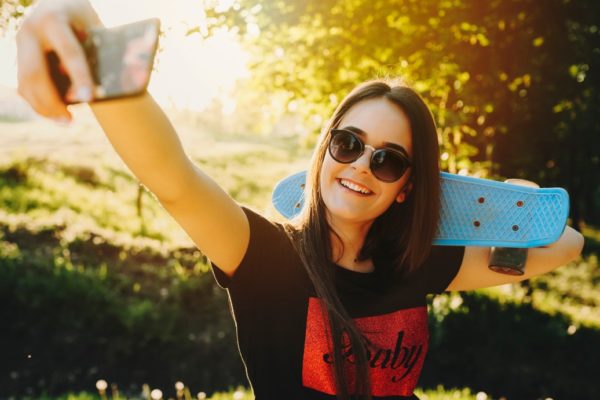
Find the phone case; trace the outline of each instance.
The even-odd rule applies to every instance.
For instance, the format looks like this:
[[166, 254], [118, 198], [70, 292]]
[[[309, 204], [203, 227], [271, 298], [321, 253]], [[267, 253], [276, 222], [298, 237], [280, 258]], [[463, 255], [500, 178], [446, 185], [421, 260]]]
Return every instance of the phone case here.
[[[160, 23], [158, 19], [150, 19], [112, 28], [98, 28], [90, 30], [82, 44], [95, 84], [93, 96], [93, 101], [99, 101], [138, 95], [145, 92], [149, 82], [155, 55], [157, 49]], [[60, 95], [64, 102], [68, 104], [76, 103], [67, 99], [67, 95], [71, 86], [71, 82], [55, 52], [50, 52], [47, 56], [51, 76]]]

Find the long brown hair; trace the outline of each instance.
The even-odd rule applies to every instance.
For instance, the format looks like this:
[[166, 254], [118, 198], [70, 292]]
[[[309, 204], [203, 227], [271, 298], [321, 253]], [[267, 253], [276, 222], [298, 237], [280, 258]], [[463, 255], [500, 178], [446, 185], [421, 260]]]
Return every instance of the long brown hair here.
[[[410, 121], [413, 146], [413, 157], [410, 180], [413, 186], [411, 192], [403, 203], [395, 202], [372, 224], [358, 259], [366, 260], [370, 258], [383, 259], [397, 272], [410, 275], [428, 256], [437, 227], [440, 206], [439, 159], [439, 147], [434, 120], [429, 109], [419, 95], [407, 86], [384, 80], [366, 82], [358, 86], [339, 104], [327, 126], [320, 135], [307, 177], [305, 204], [299, 217], [287, 226], [288, 231], [315, 288], [316, 294], [324, 304], [329, 325], [332, 346], [334, 374], [338, 399], [349, 399], [351, 391], [362, 398], [371, 399], [371, 388], [366, 347], [367, 343], [338, 297], [335, 285], [335, 270], [332, 257], [331, 229], [326, 218], [326, 208], [321, 194], [319, 178], [331, 131], [338, 126], [343, 116], [356, 104], [369, 99], [384, 98], [401, 108]], [[355, 358], [355, 386], [349, 389], [343, 363], [342, 346], [349, 341]]]

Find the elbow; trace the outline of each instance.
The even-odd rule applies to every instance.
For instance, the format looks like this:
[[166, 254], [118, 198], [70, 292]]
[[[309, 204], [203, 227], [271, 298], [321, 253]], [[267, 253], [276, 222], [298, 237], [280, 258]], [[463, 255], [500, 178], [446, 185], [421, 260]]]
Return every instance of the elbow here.
[[568, 262], [573, 261], [579, 258], [583, 250], [585, 240], [583, 235], [579, 232], [572, 228], [567, 226], [562, 238], [563, 242], [564, 255], [568, 255]]
[[585, 242], [584, 237], [581, 233], [575, 230], [573, 230], [574, 236], [574, 243], [573, 250], [574, 248], [573, 260], [578, 259], [582, 253], [584, 245]]
[[584, 237], [577, 231], [567, 226], [559, 240], [553, 244], [544, 248], [534, 249], [530, 249], [526, 269], [527, 276], [522, 278], [525, 279], [542, 274], [547, 273], [561, 266], [564, 266], [573, 261], [576, 261], [581, 255], [584, 245]]

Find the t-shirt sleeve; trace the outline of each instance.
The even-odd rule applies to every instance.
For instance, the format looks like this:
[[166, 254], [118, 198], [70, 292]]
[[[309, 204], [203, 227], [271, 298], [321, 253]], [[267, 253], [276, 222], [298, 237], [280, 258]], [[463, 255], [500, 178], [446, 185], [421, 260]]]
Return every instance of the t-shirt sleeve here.
[[417, 286], [420, 291], [429, 294], [439, 294], [444, 292], [457, 274], [462, 263], [465, 249], [465, 246], [432, 246], [430, 254], [426, 260], [411, 278], [412, 284]]
[[257, 295], [268, 284], [276, 283], [278, 277], [282, 272], [283, 263], [293, 249], [291, 244], [282, 226], [274, 223], [248, 208], [242, 207], [248, 219], [250, 228], [250, 238], [245, 254], [234, 274], [230, 277], [226, 274], [215, 264], [211, 263], [214, 276], [220, 287], [226, 288], [235, 293]]

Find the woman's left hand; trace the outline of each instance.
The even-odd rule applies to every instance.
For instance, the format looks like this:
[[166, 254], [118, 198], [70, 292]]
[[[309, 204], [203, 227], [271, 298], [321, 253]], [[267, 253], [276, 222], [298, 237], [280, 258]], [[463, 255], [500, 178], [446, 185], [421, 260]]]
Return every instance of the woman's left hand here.
[[510, 178], [512, 179], [506, 179], [504, 182], [506, 183], [524, 186], [538, 188], [540, 187], [537, 183], [527, 180], [515, 178]]
[[[446, 290], [456, 290], [460, 291], [476, 289], [516, 282], [549, 272], [556, 268], [576, 259], [580, 256], [584, 243], [583, 235], [566, 225], [563, 235], [555, 242], [548, 246], [529, 248], [524, 275], [511, 275], [499, 274], [488, 269], [490, 249], [482, 247], [466, 247], [463, 261], [458, 273]], [[506, 183], [530, 187], [539, 188], [538, 184], [527, 180], [519, 179], [506, 179]]]

